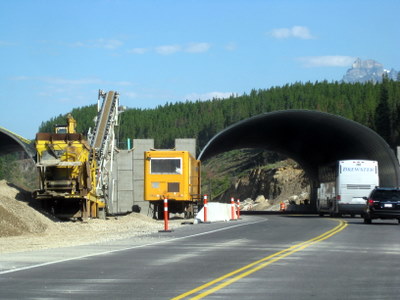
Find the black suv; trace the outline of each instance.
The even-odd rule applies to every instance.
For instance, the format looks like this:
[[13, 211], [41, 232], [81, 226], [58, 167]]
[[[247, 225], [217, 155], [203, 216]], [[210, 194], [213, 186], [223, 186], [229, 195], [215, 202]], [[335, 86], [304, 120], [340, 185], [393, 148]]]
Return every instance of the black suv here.
[[400, 224], [400, 188], [384, 188], [378, 187], [372, 190], [368, 198], [364, 198], [368, 201], [363, 215], [365, 224], [371, 224], [372, 220], [377, 218], [384, 219], [397, 219]]

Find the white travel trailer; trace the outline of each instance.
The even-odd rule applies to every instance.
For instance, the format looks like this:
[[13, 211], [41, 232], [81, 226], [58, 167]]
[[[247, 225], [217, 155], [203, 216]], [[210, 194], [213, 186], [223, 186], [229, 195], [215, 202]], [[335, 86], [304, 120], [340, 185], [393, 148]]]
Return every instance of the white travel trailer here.
[[321, 217], [327, 212], [331, 216], [340, 216], [343, 214], [349, 214], [352, 216], [358, 214], [362, 215], [366, 202], [362, 197], [367, 197], [372, 189], [379, 185], [378, 161], [362, 160], [354, 159], [356, 160], [341, 160], [329, 165], [324, 166], [319, 168], [319, 178], [320, 184], [317, 195], [317, 211]]

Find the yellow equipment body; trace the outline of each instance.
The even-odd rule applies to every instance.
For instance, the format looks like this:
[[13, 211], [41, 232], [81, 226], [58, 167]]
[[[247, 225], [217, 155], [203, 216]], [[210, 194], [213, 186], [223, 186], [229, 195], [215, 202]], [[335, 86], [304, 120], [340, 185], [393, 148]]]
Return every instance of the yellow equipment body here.
[[201, 183], [200, 180], [200, 169], [201, 165], [199, 160], [197, 160], [187, 151], [153, 150], [155, 151], [146, 151], [144, 155], [144, 199], [154, 204], [154, 212], [158, 214], [160, 219], [163, 208], [162, 202], [164, 198], [169, 200], [169, 211], [173, 213], [183, 213], [187, 216], [193, 215], [193, 205], [199, 200]]
[[37, 166], [39, 171], [40, 181], [40, 188], [33, 193], [36, 199], [43, 200], [44, 206], [50, 209], [57, 215], [64, 217], [97, 217], [98, 208], [102, 208], [106, 205], [95, 195], [96, 179], [96, 161], [94, 155], [82, 134], [76, 133], [75, 129], [76, 125], [76, 121], [69, 115], [67, 118], [68, 125], [64, 126], [56, 126], [55, 133], [37, 133], [35, 143], [37, 154]]

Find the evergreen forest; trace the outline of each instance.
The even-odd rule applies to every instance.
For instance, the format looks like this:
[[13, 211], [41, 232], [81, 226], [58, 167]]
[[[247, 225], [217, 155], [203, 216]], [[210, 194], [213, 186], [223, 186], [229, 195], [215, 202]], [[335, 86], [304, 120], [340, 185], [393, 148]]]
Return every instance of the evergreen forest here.
[[[376, 131], [393, 147], [400, 145], [400, 81], [394, 81], [384, 77], [382, 83], [348, 83], [334, 82], [296, 83], [267, 89], [251, 90], [249, 94], [244, 94], [240, 96], [232, 96], [227, 99], [213, 99], [206, 101], [167, 103], [152, 109], [145, 109], [129, 108], [121, 114], [117, 134], [120, 149], [126, 148], [126, 138], [151, 138], [155, 140], [155, 148], [173, 148], [175, 138], [196, 138], [199, 151], [217, 133], [232, 124], [250, 117], [263, 113], [281, 110], [296, 109], [303, 109], [320, 111], [342, 116], [360, 123]], [[93, 120], [96, 115], [96, 105], [92, 105], [73, 109], [71, 113], [77, 121], [78, 127], [78, 132], [86, 133], [94, 124]], [[66, 122], [65, 115], [60, 115], [42, 123], [39, 132], [52, 132], [54, 124], [62, 124]]]

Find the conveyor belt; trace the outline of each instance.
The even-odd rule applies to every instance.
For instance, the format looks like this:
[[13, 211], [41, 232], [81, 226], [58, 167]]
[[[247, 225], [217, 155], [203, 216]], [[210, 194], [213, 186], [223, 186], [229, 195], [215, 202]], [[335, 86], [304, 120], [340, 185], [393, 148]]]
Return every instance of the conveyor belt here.
[[93, 142], [94, 140], [92, 147], [98, 150], [99, 151], [101, 151], [102, 145], [106, 134], [107, 128], [107, 126], [113, 106], [115, 96], [115, 92], [113, 91], [109, 91], [111, 92], [108, 92], [104, 101], [99, 119], [98, 118], [97, 125], [95, 131], [95, 136]]
[[111, 201], [109, 197], [110, 193], [108, 189], [110, 182], [110, 173], [112, 169], [112, 165], [115, 142], [115, 138], [114, 127], [118, 120], [118, 102], [119, 94], [113, 90], [106, 93], [100, 90], [99, 93], [99, 97], [103, 98], [103, 103], [96, 122], [93, 137], [90, 141], [91, 150], [94, 155], [92, 156], [96, 161], [96, 195], [101, 198], [104, 203]]

